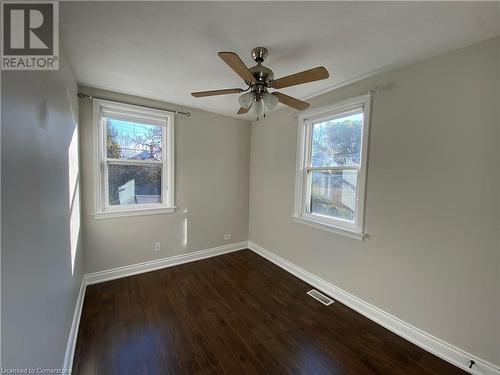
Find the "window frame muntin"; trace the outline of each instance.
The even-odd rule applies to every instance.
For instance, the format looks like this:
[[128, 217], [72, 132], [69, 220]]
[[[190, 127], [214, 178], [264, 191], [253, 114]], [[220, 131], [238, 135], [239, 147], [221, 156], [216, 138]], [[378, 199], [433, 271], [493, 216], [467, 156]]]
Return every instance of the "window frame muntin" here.
[[[170, 213], [175, 212], [174, 195], [175, 184], [174, 157], [175, 152], [174, 143], [174, 113], [140, 106], [121, 103], [110, 100], [94, 99], [93, 107], [94, 118], [95, 164], [94, 182], [95, 192], [95, 206], [94, 217], [98, 218]], [[166, 129], [162, 132], [162, 161], [139, 161], [124, 159], [108, 159], [106, 145], [107, 128], [105, 122], [105, 112], [121, 113], [139, 119], [138, 123], [148, 125], [148, 121], [155, 120], [149, 125], [162, 126]], [[162, 165], [161, 183], [162, 187], [162, 203], [156, 203], [129, 205], [109, 205], [109, 192], [108, 171], [109, 165]]]
[[[371, 95], [367, 94], [341, 101], [331, 105], [317, 108], [301, 113], [298, 117], [297, 155], [295, 185], [295, 197], [293, 217], [299, 222], [315, 226], [352, 237], [361, 239], [365, 236], [364, 231], [364, 222], [366, 191], [366, 185], [370, 121], [371, 113]], [[359, 112], [363, 113], [363, 121], [360, 162], [360, 166], [324, 167], [312, 167], [312, 125], [332, 119], [345, 117]], [[329, 217], [324, 215], [308, 213], [306, 209], [308, 199], [310, 195], [309, 171], [316, 168], [331, 170], [357, 170], [356, 210], [354, 223], [344, 219]]]

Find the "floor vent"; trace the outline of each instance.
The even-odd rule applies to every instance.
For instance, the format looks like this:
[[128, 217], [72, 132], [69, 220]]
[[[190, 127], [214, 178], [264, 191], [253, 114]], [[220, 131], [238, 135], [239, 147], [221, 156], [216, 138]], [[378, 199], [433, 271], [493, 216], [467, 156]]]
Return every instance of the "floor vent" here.
[[308, 290], [307, 294], [327, 306], [333, 303], [335, 301], [325, 295], [314, 289], [309, 291]]

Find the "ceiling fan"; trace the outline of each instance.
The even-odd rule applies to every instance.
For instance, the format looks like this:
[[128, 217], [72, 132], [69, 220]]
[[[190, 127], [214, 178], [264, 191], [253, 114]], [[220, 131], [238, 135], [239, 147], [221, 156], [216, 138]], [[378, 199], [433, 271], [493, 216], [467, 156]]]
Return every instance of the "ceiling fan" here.
[[303, 110], [309, 107], [309, 103], [300, 100], [279, 92], [274, 92], [270, 93], [267, 89], [280, 89], [292, 86], [324, 79], [328, 78], [329, 74], [326, 68], [321, 66], [290, 75], [275, 80], [274, 75], [272, 70], [262, 65], [268, 55], [268, 50], [263, 47], [256, 47], [251, 52], [253, 58], [257, 64], [249, 69], [235, 52], [219, 52], [218, 56], [243, 79], [248, 88], [244, 89], [239, 88], [194, 92], [191, 95], [198, 98], [201, 97], [231, 94], [245, 93], [238, 98], [239, 103], [241, 107], [236, 114], [246, 114], [254, 104], [258, 120], [260, 116], [264, 115], [265, 110], [264, 105], [269, 110], [275, 109], [279, 102], [298, 110]]

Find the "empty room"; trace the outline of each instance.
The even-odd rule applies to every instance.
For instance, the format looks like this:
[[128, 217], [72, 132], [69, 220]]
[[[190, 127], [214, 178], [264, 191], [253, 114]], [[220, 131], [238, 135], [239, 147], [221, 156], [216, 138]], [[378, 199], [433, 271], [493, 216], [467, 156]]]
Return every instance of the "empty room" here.
[[1, 199], [0, 374], [148, 375], [209, 374], [327, 374], [500, 375], [500, 1], [393, 2], [307, 1], [1, 1]]

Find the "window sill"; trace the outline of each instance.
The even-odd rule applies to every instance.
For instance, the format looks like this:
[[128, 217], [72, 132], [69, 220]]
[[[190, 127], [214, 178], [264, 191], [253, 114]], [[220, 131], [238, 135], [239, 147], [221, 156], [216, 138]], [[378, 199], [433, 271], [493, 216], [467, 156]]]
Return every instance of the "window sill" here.
[[367, 234], [353, 231], [346, 229], [326, 224], [322, 222], [294, 215], [292, 215], [294, 221], [300, 223], [304, 224], [338, 234], [351, 238], [356, 239], [363, 241], [367, 236]]
[[137, 216], [152, 215], [163, 214], [174, 213], [176, 207], [163, 207], [161, 208], [134, 209], [128, 210], [123, 210], [105, 211], [97, 212], [93, 214], [94, 219], [103, 219], [124, 217]]

